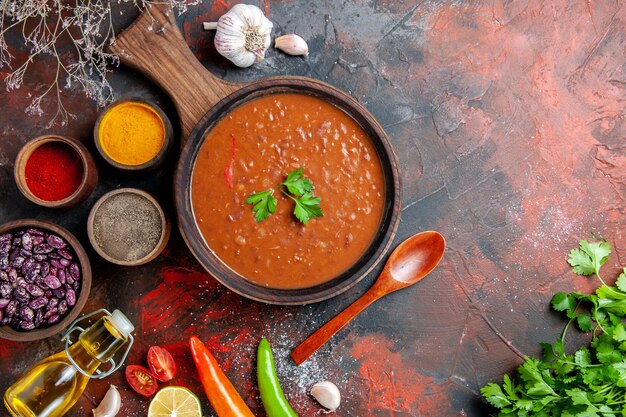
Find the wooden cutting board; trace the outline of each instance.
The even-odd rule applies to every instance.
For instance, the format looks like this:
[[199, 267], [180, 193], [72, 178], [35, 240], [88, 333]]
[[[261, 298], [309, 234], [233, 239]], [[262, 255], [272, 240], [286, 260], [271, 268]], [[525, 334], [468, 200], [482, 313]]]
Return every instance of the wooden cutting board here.
[[199, 62], [190, 49], [177, 26], [174, 13], [170, 6], [162, 4], [155, 4], [148, 7], [125, 31], [121, 33], [109, 47], [109, 51], [119, 56], [122, 63], [137, 70], [151, 79], [167, 92], [173, 101], [179, 115], [182, 127], [182, 142], [184, 143], [197, 123], [213, 105], [242, 86], [226, 82], [214, 76]]

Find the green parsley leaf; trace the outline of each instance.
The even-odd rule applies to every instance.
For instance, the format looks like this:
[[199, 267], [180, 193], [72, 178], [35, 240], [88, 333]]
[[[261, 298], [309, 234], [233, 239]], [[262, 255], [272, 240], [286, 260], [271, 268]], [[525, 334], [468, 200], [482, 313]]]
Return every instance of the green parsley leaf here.
[[621, 353], [615, 349], [615, 346], [611, 343], [602, 341], [595, 346], [596, 350], [596, 355], [599, 362], [604, 363], [611, 363], [618, 362], [622, 357]]
[[558, 358], [555, 352], [554, 348], [551, 343], [545, 342], [541, 342], [540, 344], [543, 350], [543, 360], [547, 362], [551, 362], [557, 360]]
[[553, 390], [548, 383], [544, 380], [544, 376], [550, 376], [540, 372], [539, 367], [540, 362], [538, 359], [527, 357], [525, 361], [517, 370], [521, 379], [527, 382], [527, 394], [534, 396], [541, 396], [555, 394]]
[[[521, 399], [515, 403], [516, 407], [520, 410], [531, 411], [536, 404], [537, 404], [534, 400], [528, 399]], [[523, 415], [525, 414], [521, 414], [519, 415]]]
[[589, 332], [593, 329], [591, 321], [591, 317], [590, 314], [584, 313], [576, 316], [577, 322], [578, 325], [581, 331], [585, 332]]
[[565, 356], [565, 351], [564, 347], [563, 342], [562, 340], [557, 340], [553, 345], [554, 353], [558, 356], [556, 357], [561, 357]]
[[580, 249], [572, 249], [569, 254], [568, 262], [573, 268], [573, 272], [580, 275], [589, 275], [594, 274], [598, 275], [600, 267], [608, 260], [608, 257], [611, 252], [611, 245], [607, 242], [594, 242], [590, 243], [586, 240], [582, 239], [580, 242]]
[[482, 394], [489, 403], [498, 408], [502, 408], [507, 406], [511, 404], [511, 403], [502, 391], [499, 385], [494, 383], [490, 383], [481, 389]]
[[552, 388], [551, 388], [549, 384], [542, 380], [543, 381], [539, 381], [534, 384], [532, 384], [528, 390], [528, 394], [534, 396], [543, 396], [547, 395], [554, 394], [554, 392]]
[[321, 201], [320, 197], [315, 197], [312, 193], [308, 192], [298, 199], [292, 198], [296, 203], [296, 206], [294, 210], [294, 214], [300, 221], [306, 225], [310, 219], [324, 216], [323, 213], [319, 205]]
[[602, 377], [602, 372], [601, 368], [594, 367], [594, 368], [589, 367], [585, 368], [581, 371], [583, 378], [584, 383], [594, 390], [596, 390], [601, 387]]
[[580, 366], [582, 367], [586, 367], [590, 365], [591, 365], [591, 356], [589, 351], [586, 347], [582, 347], [577, 351], [576, 352], [574, 356], [575, 358], [575, 363]]
[[573, 404], [578, 405], [592, 405], [588, 397], [587, 393], [578, 388], [575, 388], [570, 390], [566, 390], [567, 395], [572, 399]]
[[303, 196], [306, 192], [311, 191], [314, 187], [310, 180], [307, 178], [302, 176], [303, 168], [300, 168], [289, 173], [285, 181], [280, 184], [284, 185], [292, 195], [297, 196]]
[[562, 311], [573, 310], [575, 307], [575, 300], [563, 292], [559, 292], [554, 295], [551, 302], [552, 307], [556, 311]]
[[253, 205], [253, 210], [256, 222], [260, 222], [268, 218], [270, 214], [272, 214], [276, 211], [277, 202], [276, 198], [273, 197], [274, 189], [272, 189], [265, 191], [251, 194], [246, 200], [247, 203]]
[[616, 287], [609, 286], [605, 285], [601, 285], [596, 291], [596, 293], [599, 298], [622, 299], [626, 299], [626, 293], [620, 290]]
[[[604, 382], [612, 383], [616, 383], [620, 378], [619, 362], [615, 362], [607, 365], [602, 368], [602, 375]], [[618, 367], [614, 366], [617, 365]]]
[[[281, 187], [280, 191], [295, 202], [294, 214], [296, 218], [306, 225], [310, 219], [323, 216], [323, 212], [319, 206], [321, 199], [313, 195], [311, 191], [314, 187], [310, 180], [302, 175], [304, 169], [300, 168], [289, 173], [285, 181], [280, 184], [280, 186], [286, 186], [287, 192]], [[253, 205], [253, 211], [257, 222], [263, 221], [275, 212], [278, 203], [277, 199], [273, 197], [274, 189], [269, 190], [252, 194], [247, 197], [246, 202]]]
[[616, 283], [615, 283], [617, 288], [621, 291], [626, 293], [626, 266], [624, 269], [623, 267], [623, 271], [618, 277]]
[[618, 363], [615, 363], [610, 366], [615, 370], [616, 370], [619, 376], [618, 377], [616, 381], [616, 385], [623, 388], [626, 388], [626, 360], [623, 361]]
[[626, 329], [622, 323], [618, 323], [613, 329], [613, 334], [612, 336], [615, 341], [622, 342], [626, 341]]
[[535, 415], [538, 416], [548, 417], [549, 415], [548, 413], [541, 411], [548, 405], [552, 402], [559, 399], [558, 397], [553, 395], [548, 395], [536, 400], [527, 400], [530, 404], [531, 408], [527, 408], [529, 407], [522, 400], [518, 402], [518, 408], [525, 410], [531, 410], [537, 412]]
[[599, 298], [597, 304], [599, 309], [602, 309], [610, 313], [616, 314], [622, 317], [626, 317], [626, 299], [619, 299]]
[[572, 249], [569, 253], [568, 263], [573, 267], [573, 272], [579, 275], [590, 275], [594, 273], [595, 269], [592, 261], [584, 252], [579, 249]]
[[324, 216], [319, 206], [321, 199], [315, 196], [312, 191], [314, 187], [310, 180], [302, 175], [304, 168], [300, 168], [289, 173], [285, 181], [279, 184], [287, 189], [286, 192], [281, 186], [280, 191], [296, 203], [293, 213], [298, 220], [306, 225], [310, 219]]
[[518, 399], [518, 397], [516, 393], [516, 389], [515, 385], [511, 379], [508, 374], [504, 374], [503, 379], [503, 386], [504, 390], [508, 396], [514, 399]]

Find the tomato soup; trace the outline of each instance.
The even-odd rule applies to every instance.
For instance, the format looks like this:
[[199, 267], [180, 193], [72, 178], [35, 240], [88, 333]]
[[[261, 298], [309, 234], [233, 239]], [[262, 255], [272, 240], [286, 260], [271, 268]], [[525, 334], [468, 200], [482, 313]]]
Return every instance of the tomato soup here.
[[[336, 107], [318, 98], [302, 94], [284, 93], [254, 99], [236, 108], [220, 119], [210, 131], [198, 152], [193, 171], [191, 195], [193, 211], [197, 225], [208, 246], [226, 265], [249, 281], [272, 288], [295, 289], [310, 287], [327, 281], [347, 270], [363, 255], [375, 237], [383, 214], [385, 190], [382, 166], [374, 146], [367, 134], [351, 117]], [[280, 185], [289, 173], [300, 168], [314, 186], [313, 193], [319, 198], [323, 216], [311, 219], [304, 225], [294, 215], [294, 201], [283, 194], [285, 187]], [[270, 189], [277, 200], [276, 211], [264, 220], [256, 222], [252, 204], [245, 202], [249, 195]]]

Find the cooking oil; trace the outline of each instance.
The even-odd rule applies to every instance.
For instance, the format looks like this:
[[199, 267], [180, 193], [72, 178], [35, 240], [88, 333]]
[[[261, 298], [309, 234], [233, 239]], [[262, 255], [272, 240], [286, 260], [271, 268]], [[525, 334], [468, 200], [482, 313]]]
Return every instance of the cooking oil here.
[[104, 316], [80, 334], [78, 341], [65, 350], [43, 359], [24, 375], [5, 392], [4, 399], [5, 406], [14, 417], [59, 417], [64, 415], [76, 402], [84, 390], [90, 378], [74, 366], [68, 357], [68, 353], [77, 365], [87, 374], [93, 375], [102, 364], [111, 360], [116, 352], [127, 343], [130, 334], [134, 328], [128, 320], [119, 310], [115, 310], [112, 315]]

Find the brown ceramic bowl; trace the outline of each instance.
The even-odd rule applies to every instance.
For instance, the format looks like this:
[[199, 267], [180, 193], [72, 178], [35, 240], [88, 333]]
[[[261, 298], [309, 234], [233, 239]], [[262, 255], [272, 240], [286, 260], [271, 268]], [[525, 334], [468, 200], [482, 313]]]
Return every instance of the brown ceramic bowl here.
[[[223, 99], [210, 109], [198, 123], [188, 139], [182, 151], [175, 177], [175, 199], [180, 229], [187, 244], [200, 263], [220, 282], [235, 292], [248, 298], [266, 303], [275, 304], [297, 305], [318, 302], [338, 295], [355, 285], [371, 272], [382, 259], [393, 240], [400, 220], [401, 204], [401, 196], [399, 164], [390, 140], [382, 127], [358, 101], [339, 90], [320, 81], [298, 77], [275, 77], [247, 85]], [[283, 289], [266, 287], [256, 284], [237, 273], [223, 262], [207, 244], [196, 223], [191, 196], [192, 176], [197, 156], [209, 130], [225, 115], [238, 106], [256, 98], [277, 93], [295, 93], [311, 95], [332, 104], [347, 113], [368, 134], [379, 156], [383, 171], [385, 188], [385, 205], [379, 227], [370, 245], [350, 268], [327, 282], [307, 288], [297, 289]]]
[[[59, 322], [47, 327], [42, 327], [31, 330], [18, 331], [8, 325], [0, 326], [0, 338], [23, 342], [43, 339], [61, 333], [73, 321], [78, 317], [84, 307], [89, 295], [91, 286], [92, 276], [90, 264], [88, 257], [82, 246], [75, 236], [65, 229], [53, 223], [45, 221], [30, 219], [23, 219], [6, 223], [0, 226], [0, 235], [10, 232], [16, 232], [30, 228], [36, 228], [59, 235], [70, 245], [77, 257], [81, 272], [82, 283], [75, 304], [63, 318]], [[2, 264], [0, 258], [0, 270]]]
[[[105, 161], [114, 167], [122, 170], [131, 171], [137, 171], [153, 169], [159, 166], [165, 159], [172, 145], [173, 139], [173, 129], [170, 120], [160, 107], [149, 101], [138, 98], [127, 98], [115, 102], [103, 109], [96, 121], [93, 132], [94, 139], [97, 150]], [[119, 106], [128, 103], [136, 103], [147, 107], [154, 111], [161, 119], [164, 125], [165, 131], [164, 143], [160, 151], [151, 159], [139, 165], [128, 165], [115, 160], [106, 152], [102, 145], [100, 137], [100, 128], [103, 121], [108, 112]]]
[[[15, 163], [14, 174], [16, 183], [21, 193], [29, 200], [41, 206], [52, 208], [68, 208], [76, 205], [87, 199], [95, 189], [98, 179], [98, 173], [96, 165], [90, 153], [82, 143], [75, 139], [69, 137], [54, 135], [44, 135], [36, 138], [26, 143], [19, 152]], [[42, 145], [52, 142], [58, 142], [66, 145], [72, 148], [80, 158], [83, 168], [83, 177], [81, 183], [72, 195], [60, 200], [50, 201], [42, 199], [33, 194], [29, 188], [26, 179], [26, 166], [29, 159], [33, 152]]]
[[[175, 200], [179, 227], [187, 245], [203, 267], [220, 282], [235, 292], [252, 299], [268, 303], [283, 304], [303, 304], [317, 302], [340, 294], [361, 281], [380, 262], [391, 245], [400, 220], [401, 196], [399, 163], [391, 142], [381, 126], [364, 106], [344, 92], [326, 83], [308, 77], [280, 76], [241, 85], [219, 80], [197, 60], [178, 29], [174, 15], [168, 5], [156, 4], [130, 25], [109, 47], [109, 51], [118, 54], [123, 63], [141, 72], [160, 85], [169, 95], [177, 109], [185, 139], [175, 175]], [[197, 226], [191, 200], [191, 182], [196, 159], [207, 133], [221, 117], [237, 106], [257, 97], [284, 92], [310, 94], [337, 106], [355, 120], [371, 138], [382, 164], [385, 178], [385, 206], [380, 226], [369, 247], [349, 270], [321, 285], [299, 290], [281, 290], [256, 285], [235, 272], [221, 261], [207, 244]], [[154, 24], [167, 30], [154, 31]]]
[[[98, 254], [108, 261], [115, 264], [126, 266], [135, 266], [144, 264], [156, 258], [162, 251], [165, 247], [168, 241], [171, 228], [170, 223], [168, 218], [159, 204], [152, 195], [146, 192], [135, 188], [122, 188], [110, 192], [102, 196], [94, 205], [91, 210], [88, 220], [88, 235], [91, 243]], [[160, 235], [152, 248], [144, 255], [136, 259], [128, 260], [116, 255], [110, 248], [118, 249], [114, 246], [121, 244], [116, 242], [116, 236], [101, 235], [96, 229], [95, 224], [97, 220], [97, 216], [105, 214], [106, 211], [115, 210], [110, 203], [116, 199], [118, 200], [126, 195], [140, 198], [151, 206], [156, 211], [160, 221], [159, 230]], [[126, 253], [134, 249], [130, 247], [122, 252]]]

